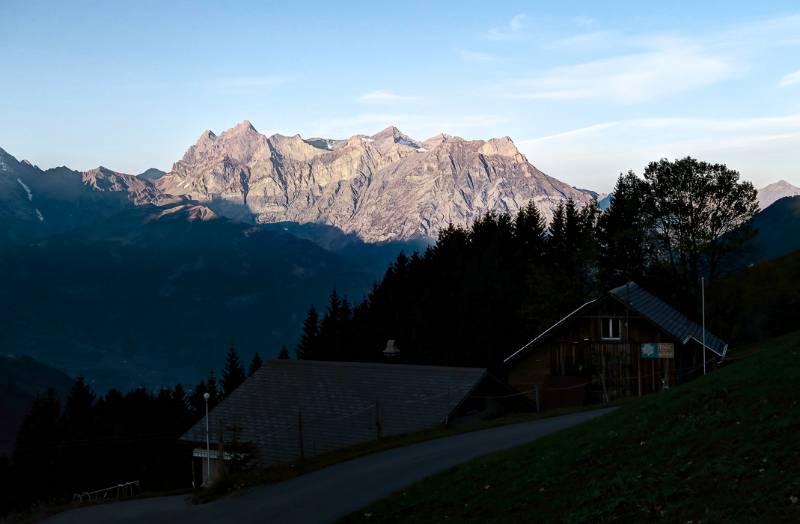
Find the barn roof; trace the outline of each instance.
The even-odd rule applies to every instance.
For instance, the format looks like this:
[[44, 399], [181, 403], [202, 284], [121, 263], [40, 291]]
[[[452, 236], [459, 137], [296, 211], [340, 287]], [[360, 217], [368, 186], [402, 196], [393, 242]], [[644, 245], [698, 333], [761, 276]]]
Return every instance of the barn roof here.
[[[703, 331], [701, 326], [691, 320], [655, 296], [646, 291], [634, 282], [630, 282], [611, 290], [610, 295], [648, 319], [685, 344], [692, 338], [702, 345], [703, 337]], [[727, 344], [723, 340], [706, 330], [705, 335], [706, 348], [720, 356], [724, 356], [727, 351]]]
[[570, 319], [590, 306], [598, 301], [596, 298], [585, 303], [554, 324], [530, 341], [504, 360], [504, 364], [510, 364], [523, 356], [541, 340], [547, 338], [548, 335]]
[[[209, 413], [210, 437], [214, 448], [220, 432], [224, 432], [226, 445], [236, 433], [239, 442], [254, 444], [258, 460], [264, 464], [290, 461], [300, 457], [300, 434], [306, 456], [375, 439], [378, 431], [376, 419], [381, 421], [381, 435], [386, 436], [410, 432], [439, 425], [452, 415], [462, 402], [487, 374], [485, 369], [390, 364], [280, 360], [271, 360], [264, 365]], [[205, 416], [182, 436], [181, 440], [194, 443], [206, 443]]]
[[[655, 296], [649, 293], [633, 281], [609, 291], [609, 295], [649, 320], [665, 331], [685, 344], [692, 338], [702, 345], [703, 338], [702, 327], [688, 318]], [[504, 364], [510, 365], [523, 356], [536, 346], [538, 342], [548, 337], [551, 333], [574, 317], [594, 304], [598, 302], [598, 298], [587, 302], [551, 326], [514, 353], [505, 359]], [[723, 340], [706, 330], [705, 336], [707, 349], [720, 356], [725, 356], [727, 349], [727, 344]]]

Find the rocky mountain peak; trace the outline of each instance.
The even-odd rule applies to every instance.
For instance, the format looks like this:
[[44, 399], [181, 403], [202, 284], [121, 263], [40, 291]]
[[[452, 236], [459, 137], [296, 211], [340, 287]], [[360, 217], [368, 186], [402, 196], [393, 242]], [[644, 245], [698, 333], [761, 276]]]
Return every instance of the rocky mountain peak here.
[[375, 142], [385, 147], [396, 144], [417, 149], [417, 148], [421, 147], [420, 143], [404, 133], [394, 126], [389, 126], [378, 133], [369, 137]]
[[210, 130], [206, 129], [200, 136], [197, 142], [210, 141], [214, 141], [217, 137], [217, 135]]
[[467, 140], [442, 133], [420, 143], [392, 125], [373, 135], [355, 135], [345, 140], [276, 135], [268, 138], [258, 133], [247, 120], [212, 140], [192, 146], [170, 172], [156, 181], [156, 185], [163, 193], [184, 196], [200, 202], [228, 202], [228, 207], [214, 207], [216, 212], [249, 213], [260, 223], [289, 222], [327, 224], [371, 242], [435, 237], [449, 223], [467, 225], [487, 211], [515, 211], [533, 199], [545, 217], [549, 217], [556, 203], [569, 197], [582, 204], [591, 200], [590, 196], [544, 174], [529, 163], [508, 137], [485, 140]]
[[146, 178], [117, 172], [102, 166], [81, 173], [82, 184], [96, 192], [104, 192], [119, 193], [129, 200], [134, 205], [152, 204], [157, 205], [182, 200], [174, 198], [161, 192], [151, 181]]
[[758, 196], [759, 206], [762, 210], [768, 207], [778, 200], [785, 197], [800, 195], [800, 188], [795, 186], [784, 180], [780, 180], [770, 184], [758, 190]]
[[235, 134], [258, 134], [258, 132], [249, 120], [244, 120], [226, 132], [228, 134], [234, 135]]
[[156, 168], [150, 168], [136, 176], [140, 178], [140, 179], [144, 179], [153, 182], [158, 179], [162, 177], [166, 174], [165, 172]]
[[445, 143], [454, 138], [453, 136], [445, 133], [440, 133], [427, 139], [422, 143], [424, 147], [428, 149], [432, 149], [437, 147], [442, 144]]
[[481, 149], [483, 154], [504, 156], [511, 157], [522, 156], [518, 149], [510, 137], [506, 136], [501, 138], [495, 138], [491, 139], [484, 144]]

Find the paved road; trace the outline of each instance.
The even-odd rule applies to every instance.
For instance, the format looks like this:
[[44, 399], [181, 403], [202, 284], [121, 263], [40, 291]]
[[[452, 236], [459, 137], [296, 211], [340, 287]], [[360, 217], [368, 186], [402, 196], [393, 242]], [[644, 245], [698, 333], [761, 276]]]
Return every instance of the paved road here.
[[361, 508], [421, 479], [490, 452], [521, 445], [604, 414], [612, 409], [602, 409], [477, 431], [434, 440], [369, 455], [339, 464], [280, 483], [251, 489], [205, 505], [192, 506], [185, 495], [143, 499], [88, 507], [61, 513], [46, 520], [46, 524], [83, 523], [91, 524], [178, 523], [327, 523]]

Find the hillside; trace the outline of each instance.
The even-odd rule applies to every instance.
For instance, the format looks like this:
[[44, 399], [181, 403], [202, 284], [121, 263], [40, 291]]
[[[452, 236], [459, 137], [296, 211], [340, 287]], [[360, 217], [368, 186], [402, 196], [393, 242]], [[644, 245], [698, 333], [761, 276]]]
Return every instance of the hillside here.
[[182, 204], [166, 207], [140, 206], [94, 224], [28, 245], [0, 251], [0, 342], [0, 346], [41, 359], [74, 375], [83, 374], [100, 392], [109, 387], [126, 389], [143, 385], [155, 387], [183, 382], [190, 385], [222, 365], [224, 351], [234, 342], [246, 362], [256, 350], [264, 357], [275, 356], [283, 344], [293, 347], [309, 304], [323, 305], [333, 287], [356, 301], [382, 272], [355, 258], [345, 258], [283, 232], [274, 232], [222, 218], [204, 206]]
[[793, 196], [780, 199], [758, 214], [751, 220], [751, 225], [758, 230], [758, 234], [750, 251], [743, 256], [743, 264], [747, 264], [772, 259], [793, 251], [800, 250], [800, 196]]
[[0, 422], [0, 455], [11, 453], [18, 428], [28, 410], [35, 395], [53, 386], [63, 402], [72, 384], [72, 379], [61, 371], [29, 357], [0, 356]]
[[166, 195], [156, 188], [150, 180], [120, 173], [101, 167], [83, 173], [64, 167], [42, 170], [26, 161], [20, 161], [0, 148], [0, 245], [25, 243], [54, 234], [60, 233], [108, 218], [122, 211], [141, 205], [156, 205], [174, 203], [180, 200]]
[[520, 153], [509, 137], [472, 141], [449, 135], [441, 134], [424, 141], [413, 139], [392, 126], [372, 136], [358, 135], [342, 140], [276, 135], [268, 137], [258, 132], [247, 120], [218, 135], [206, 130], [166, 175], [155, 182], [163, 192], [203, 202], [223, 214], [240, 219], [252, 214], [261, 223], [281, 222], [318, 223], [334, 226], [367, 242], [433, 238], [450, 223], [467, 225], [488, 211], [514, 213], [533, 199], [547, 218], [557, 202], [571, 198], [582, 204], [591, 201], [591, 196], [539, 171]]
[[729, 275], [713, 283], [707, 291], [707, 310], [710, 330], [714, 331], [733, 344], [760, 340], [795, 330], [800, 329], [800, 318], [797, 313], [800, 309], [800, 250], [783, 256], [756, 264], [751, 267]]
[[800, 331], [747, 348], [757, 353], [743, 360], [734, 362], [707, 377], [663, 393], [629, 401], [619, 411], [520, 448], [492, 454], [433, 477], [347, 518], [345, 522], [564, 522], [577, 523], [612, 522], [797, 522], [800, 518], [800, 452], [797, 447], [797, 436], [800, 431], [800, 402], [797, 395], [797, 361], [800, 356]]

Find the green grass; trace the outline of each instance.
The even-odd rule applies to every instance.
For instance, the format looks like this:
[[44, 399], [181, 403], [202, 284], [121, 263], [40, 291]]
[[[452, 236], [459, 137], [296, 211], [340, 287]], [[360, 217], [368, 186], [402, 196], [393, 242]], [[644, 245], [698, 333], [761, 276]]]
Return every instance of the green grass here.
[[262, 468], [251, 469], [225, 475], [211, 487], [198, 490], [193, 497], [193, 502], [197, 504], [207, 503], [229, 494], [256, 486], [276, 483], [339, 463], [373, 453], [457, 434], [500, 426], [556, 416], [568, 413], [594, 409], [599, 406], [587, 406], [585, 407], [556, 410], [540, 413], [520, 413], [492, 419], [472, 421], [450, 426], [436, 428], [384, 438], [329, 452], [303, 460]]
[[467, 523], [546, 522], [588, 523], [605, 522], [800, 522], [800, 331], [739, 351], [743, 358], [687, 385], [627, 402], [616, 412], [540, 440], [532, 444], [482, 457], [430, 478], [345, 518], [343, 522], [463, 522]]

